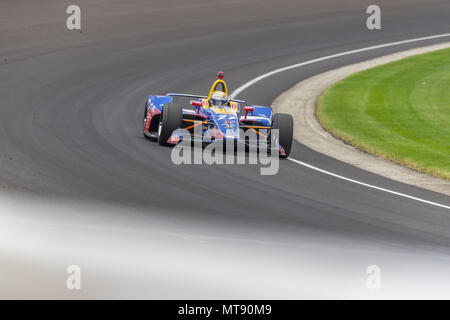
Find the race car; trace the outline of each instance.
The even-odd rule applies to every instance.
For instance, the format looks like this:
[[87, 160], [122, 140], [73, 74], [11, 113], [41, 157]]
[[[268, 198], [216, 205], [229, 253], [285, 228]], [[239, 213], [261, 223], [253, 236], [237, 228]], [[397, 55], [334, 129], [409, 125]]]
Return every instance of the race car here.
[[[280, 113], [273, 113], [271, 107], [255, 105], [249, 105], [244, 101], [228, 97], [228, 86], [223, 79], [225, 74], [220, 71], [217, 75], [218, 79], [214, 82], [207, 96], [190, 94], [170, 93], [163, 95], [150, 95], [146, 100], [143, 121], [143, 133], [145, 137], [155, 141], [164, 146], [173, 146], [183, 141], [183, 133], [181, 129], [188, 130], [192, 135], [192, 141], [200, 141], [205, 144], [220, 140], [224, 141], [231, 140], [251, 146], [253, 142], [248, 140], [248, 135], [244, 134], [248, 129], [257, 134], [258, 144], [265, 143], [267, 148], [271, 152], [279, 152], [279, 157], [286, 158], [290, 154], [293, 137], [293, 119], [291, 115]], [[179, 103], [174, 103], [177, 98], [185, 98], [190, 99], [190, 108], [184, 107]], [[271, 139], [271, 133], [273, 129], [278, 129], [278, 139]]]

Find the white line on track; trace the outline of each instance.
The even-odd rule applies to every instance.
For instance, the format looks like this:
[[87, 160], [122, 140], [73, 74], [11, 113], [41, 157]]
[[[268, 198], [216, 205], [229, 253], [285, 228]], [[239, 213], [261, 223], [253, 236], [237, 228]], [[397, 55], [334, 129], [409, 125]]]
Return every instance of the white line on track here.
[[395, 42], [378, 45], [349, 51], [331, 55], [315, 59], [309, 60], [304, 62], [281, 68], [271, 71], [255, 78], [249, 81], [243, 85], [239, 87], [230, 94], [230, 98], [235, 98], [238, 94], [262, 80], [273, 75], [286, 71], [307, 65], [335, 58], [362, 52], [368, 51], [394, 46], [416, 42], [435, 39], [447, 37], [450, 37], [450, 33], [446, 33], [448, 34], [443, 34], [425, 37], [418, 38]]
[[[335, 54], [311, 60], [274, 70], [259, 76], [249, 81], [232, 92], [230, 96], [233, 98], [246, 89], [252, 86], [258, 82], [273, 75], [286, 71], [315, 63], [340, 57], [353, 54], [389, 47], [405, 44], [441, 38], [450, 37], [450, 33], [443, 34], [417, 38], [394, 42], [373, 46], [358, 49]], [[379, 187], [339, 175], [319, 168], [292, 158], [288, 158], [290, 161], [311, 169], [334, 177], [343, 180], [381, 191], [431, 205], [443, 208], [450, 210], [450, 206], [445, 205], [419, 198], [402, 193]]]
[[448, 206], [430, 201], [412, 196], [391, 190], [379, 187], [369, 184], [356, 180], [352, 179], [330, 172], [311, 165], [295, 159], [288, 158], [288, 160], [309, 168], [316, 171], [332, 176], [336, 178], [357, 184], [370, 188], [385, 192], [392, 194], [410, 199], [417, 201], [446, 209], [450, 209], [450, 206]]

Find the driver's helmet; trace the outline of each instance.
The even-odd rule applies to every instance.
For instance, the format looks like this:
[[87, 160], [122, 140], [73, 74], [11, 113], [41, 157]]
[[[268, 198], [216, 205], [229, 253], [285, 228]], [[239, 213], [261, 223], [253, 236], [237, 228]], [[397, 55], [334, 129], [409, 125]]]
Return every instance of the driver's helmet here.
[[215, 106], [224, 106], [226, 103], [228, 99], [227, 100], [227, 96], [224, 92], [218, 91], [217, 91], [213, 93], [211, 97], [211, 103]]

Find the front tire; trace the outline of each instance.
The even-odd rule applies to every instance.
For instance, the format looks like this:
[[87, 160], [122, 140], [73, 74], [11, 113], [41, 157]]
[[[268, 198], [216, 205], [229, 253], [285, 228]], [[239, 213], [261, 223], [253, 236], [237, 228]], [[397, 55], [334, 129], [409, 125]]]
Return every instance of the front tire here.
[[286, 158], [289, 156], [291, 149], [293, 138], [293, 120], [292, 115], [288, 114], [280, 113], [276, 113], [273, 118], [272, 129], [279, 129], [279, 139], [278, 143], [282, 146], [286, 154], [285, 156]]
[[163, 109], [160, 117], [160, 121], [158, 131], [158, 143], [163, 146], [169, 146], [172, 145], [166, 141], [172, 136], [173, 131], [180, 128], [182, 124], [182, 117], [183, 115], [182, 110], [182, 106], [170, 103], [165, 105]]

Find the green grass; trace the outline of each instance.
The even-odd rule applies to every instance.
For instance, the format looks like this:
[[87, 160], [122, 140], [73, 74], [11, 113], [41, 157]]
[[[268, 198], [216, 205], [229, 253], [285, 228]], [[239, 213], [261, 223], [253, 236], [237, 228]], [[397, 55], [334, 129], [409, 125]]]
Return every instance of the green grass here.
[[421, 55], [415, 56], [357, 73], [337, 83], [326, 91], [319, 100], [317, 114], [319, 120], [323, 127], [334, 135], [360, 149], [400, 163], [416, 170], [428, 173], [450, 181], [450, 48]]

